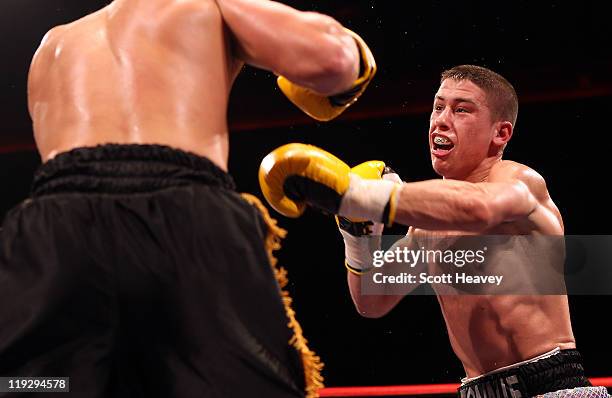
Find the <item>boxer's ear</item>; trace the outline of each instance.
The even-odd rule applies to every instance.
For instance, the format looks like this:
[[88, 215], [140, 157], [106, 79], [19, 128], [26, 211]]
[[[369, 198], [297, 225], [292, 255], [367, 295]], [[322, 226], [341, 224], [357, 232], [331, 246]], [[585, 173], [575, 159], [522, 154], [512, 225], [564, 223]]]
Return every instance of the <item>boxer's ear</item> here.
[[496, 123], [495, 130], [495, 136], [493, 137], [493, 141], [496, 145], [501, 146], [506, 145], [511, 138], [513, 134], [513, 126], [511, 122], [507, 121], [501, 121]]

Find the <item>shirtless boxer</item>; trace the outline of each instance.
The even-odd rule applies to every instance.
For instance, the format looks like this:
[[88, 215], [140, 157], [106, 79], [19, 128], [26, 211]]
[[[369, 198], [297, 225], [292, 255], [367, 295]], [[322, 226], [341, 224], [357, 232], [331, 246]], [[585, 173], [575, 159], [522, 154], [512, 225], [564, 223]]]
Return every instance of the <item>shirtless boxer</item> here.
[[331, 120], [359, 97], [376, 71], [373, 57], [363, 40], [330, 17], [265, 0], [116, 0], [106, 7], [75, 22], [51, 29], [33, 59], [29, 79], [29, 104], [37, 147], [44, 164], [35, 176], [31, 198], [9, 213], [3, 224], [0, 241], [0, 375], [26, 377], [70, 376], [70, 392], [79, 397], [289, 397], [315, 396], [320, 382], [316, 357], [298, 342], [298, 328], [281, 295], [263, 242], [268, 226], [255, 207], [238, 195], [227, 171], [228, 153], [227, 103], [232, 84], [245, 62], [276, 73], [281, 91], [306, 113], [319, 120]]
[[[261, 163], [260, 180], [264, 194], [273, 207], [287, 216], [298, 216], [307, 204], [330, 213], [353, 219], [374, 220], [378, 223], [399, 223], [411, 226], [407, 241], [462, 234], [529, 236], [546, 235], [564, 235], [562, 216], [549, 195], [543, 177], [525, 165], [502, 159], [503, 151], [512, 136], [518, 112], [516, 91], [507, 80], [486, 68], [466, 65], [450, 69], [442, 74], [440, 87], [435, 96], [430, 120], [429, 141], [433, 168], [444, 179], [405, 183], [380, 179], [385, 164], [378, 165], [379, 179], [364, 178], [332, 155], [316, 148], [290, 144], [273, 152]], [[605, 389], [592, 387], [585, 376], [571, 327], [567, 296], [559, 295], [438, 295], [453, 349], [463, 364], [467, 375], [459, 392], [461, 397], [526, 397], [549, 393], [553, 396], [607, 396]], [[349, 288], [358, 312], [367, 317], [380, 317], [390, 311], [404, 295], [366, 295], [361, 293], [362, 281], [373, 269], [368, 242], [360, 240], [358, 230], [340, 222], [345, 241]], [[518, 248], [512, 252], [514, 262], [527, 261], [528, 254]], [[300, 160], [304, 157], [312, 160], [305, 168]], [[367, 234], [379, 228], [375, 225], [362, 233]], [[490, 251], [486, 257], [496, 257]]]

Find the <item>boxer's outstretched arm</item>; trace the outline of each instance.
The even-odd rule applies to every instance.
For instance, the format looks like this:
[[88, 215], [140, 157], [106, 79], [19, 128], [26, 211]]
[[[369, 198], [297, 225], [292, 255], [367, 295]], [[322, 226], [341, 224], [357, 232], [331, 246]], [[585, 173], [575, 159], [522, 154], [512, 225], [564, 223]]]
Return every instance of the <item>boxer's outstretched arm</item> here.
[[344, 31], [343, 27], [331, 17], [312, 12], [303, 12], [273, 1], [263, 0], [216, 0], [225, 22], [235, 39], [236, 55], [245, 62], [258, 67], [269, 70], [284, 76], [292, 82], [311, 89], [323, 95], [331, 95], [343, 92], [352, 87], [359, 73], [359, 51], [354, 39]]
[[518, 178], [503, 182], [478, 183], [450, 180], [431, 180], [404, 184], [399, 197], [395, 222], [430, 230], [456, 230], [480, 232], [503, 222], [513, 221], [520, 218], [529, 216], [536, 208], [538, 202], [526, 183]]

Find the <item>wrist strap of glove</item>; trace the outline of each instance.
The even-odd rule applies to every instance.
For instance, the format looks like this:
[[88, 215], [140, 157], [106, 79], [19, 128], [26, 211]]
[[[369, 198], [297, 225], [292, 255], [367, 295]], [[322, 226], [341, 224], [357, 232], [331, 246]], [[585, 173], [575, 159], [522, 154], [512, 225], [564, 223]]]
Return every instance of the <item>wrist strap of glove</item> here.
[[344, 263], [348, 272], [358, 276], [361, 276], [370, 272], [373, 268], [372, 268], [365, 270], [361, 270], [350, 266], [347, 260], [346, 259]]
[[375, 250], [379, 250], [381, 242], [381, 236], [379, 235], [362, 236], [358, 237], [352, 235], [348, 232], [341, 229], [340, 232], [343, 236], [345, 247], [345, 265], [349, 271], [359, 275], [367, 272], [373, 269], [373, 253]]
[[370, 221], [365, 221], [361, 222], [357, 221], [352, 221], [345, 217], [337, 216], [338, 227], [343, 230], [356, 237], [366, 236], [376, 234], [373, 230], [374, 226], [374, 223]]
[[385, 180], [368, 180], [351, 173], [349, 187], [347, 191], [343, 196], [339, 210], [339, 215], [350, 218], [358, 218], [382, 222], [388, 226], [392, 225], [395, 219], [401, 184]]

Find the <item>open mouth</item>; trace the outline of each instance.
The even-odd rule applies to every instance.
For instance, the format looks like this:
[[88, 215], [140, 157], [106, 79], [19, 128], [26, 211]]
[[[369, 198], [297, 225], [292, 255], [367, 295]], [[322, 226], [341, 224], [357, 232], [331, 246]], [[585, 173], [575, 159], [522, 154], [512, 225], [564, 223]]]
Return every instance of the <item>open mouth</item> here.
[[454, 148], [454, 144], [450, 140], [445, 137], [439, 136], [435, 136], [433, 139], [433, 145], [432, 143], [433, 153], [436, 155], [442, 156], [447, 154]]

